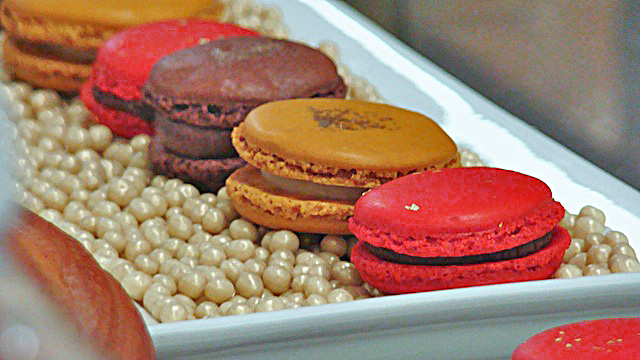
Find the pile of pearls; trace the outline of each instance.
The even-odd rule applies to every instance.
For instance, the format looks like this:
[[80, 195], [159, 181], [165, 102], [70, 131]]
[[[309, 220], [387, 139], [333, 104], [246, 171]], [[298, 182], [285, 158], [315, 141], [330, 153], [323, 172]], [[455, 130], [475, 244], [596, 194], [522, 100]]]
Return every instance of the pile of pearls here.
[[[201, 193], [192, 185], [150, 173], [148, 159], [149, 136], [140, 135], [128, 140], [115, 138], [107, 127], [95, 124], [79, 99], [64, 101], [55, 91], [35, 90], [25, 83], [12, 82], [0, 65], [0, 94], [10, 100], [6, 110], [13, 123], [15, 161], [13, 194], [17, 201], [77, 239], [94, 257], [100, 265], [118, 279], [127, 293], [159, 321], [167, 322], [270, 311], [348, 301], [384, 295], [362, 280], [352, 263], [345, 261], [357, 240], [351, 236], [301, 234], [286, 230], [272, 231], [239, 217], [223, 187], [217, 194]], [[640, 270], [637, 259], [624, 234], [604, 229], [604, 213], [587, 205], [576, 215], [567, 214], [561, 223], [571, 231], [573, 239], [556, 277], [568, 277]], [[287, 35], [278, 13], [272, 9], [259, 7], [248, 0], [232, 0], [225, 19], [279, 38]], [[335, 60], [348, 88], [348, 97], [371, 101], [383, 101], [374, 87], [339, 63], [336, 44], [322, 43], [319, 49]], [[461, 149], [462, 166], [482, 166], [482, 161], [472, 151]]]
[[619, 231], [607, 230], [605, 226], [606, 216], [602, 211], [592, 206], [587, 205], [582, 208], [578, 215], [566, 213], [560, 224], [568, 230], [572, 237], [570, 245], [564, 256], [563, 263], [553, 276], [557, 278], [567, 278], [625, 272], [640, 272], [640, 263], [633, 248], [629, 244], [627, 236]]

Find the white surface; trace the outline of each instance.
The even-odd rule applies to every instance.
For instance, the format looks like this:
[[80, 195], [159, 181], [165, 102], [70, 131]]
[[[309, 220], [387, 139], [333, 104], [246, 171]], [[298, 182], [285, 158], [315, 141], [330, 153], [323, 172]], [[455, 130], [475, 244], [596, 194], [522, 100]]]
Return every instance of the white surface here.
[[[592, 277], [567, 280], [551, 280], [460, 289], [362, 300], [348, 303], [276, 312], [149, 326], [160, 357], [165, 359], [188, 358], [200, 359], [217, 358], [283, 359], [288, 358], [367, 358], [492, 359], [507, 358], [518, 343], [535, 333], [558, 324], [599, 317], [640, 316], [640, 274], [617, 274], [598, 278]], [[557, 199], [571, 212], [576, 213], [587, 203], [601, 209], [608, 215], [607, 226], [628, 234], [633, 248], [640, 249], [640, 193], [595, 167], [478, 95], [344, 5], [322, 0], [265, 0], [261, 3], [279, 7], [294, 39], [315, 45], [327, 40], [336, 43], [340, 49], [340, 59], [356, 74], [366, 77], [389, 103], [423, 113], [437, 120], [456, 142], [475, 150], [489, 165], [520, 171], [537, 177], [548, 183]]]

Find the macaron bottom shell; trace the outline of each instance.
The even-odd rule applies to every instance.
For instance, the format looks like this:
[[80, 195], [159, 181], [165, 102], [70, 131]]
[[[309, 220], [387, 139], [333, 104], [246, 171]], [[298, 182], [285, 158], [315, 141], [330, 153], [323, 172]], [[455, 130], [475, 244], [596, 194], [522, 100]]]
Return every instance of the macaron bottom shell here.
[[566, 229], [558, 226], [553, 229], [551, 243], [536, 253], [523, 257], [509, 260], [468, 265], [432, 266], [398, 264], [381, 260], [368, 251], [363, 241], [358, 242], [352, 251], [351, 260], [359, 271], [362, 278], [368, 283], [386, 293], [393, 294], [409, 293], [475, 286], [512, 282], [548, 279], [562, 263], [565, 250], [569, 245], [571, 238]]
[[164, 175], [171, 178], [178, 178], [197, 187], [200, 191], [207, 192], [217, 192], [220, 188], [224, 186], [226, 178], [237, 169], [245, 165], [245, 161], [239, 157], [216, 159], [192, 159], [185, 157], [181, 157], [171, 153], [167, 152], [162, 144], [152, 139], [149, 148], [149, 159], [151, 163], [151, 168], [154, 173]]
[[104, 106], [97, 101], [92, 94], [93, 82], [88, 80], [82, 87], [80, 92], [80, 96], [85, 105], [95, 116], [98, 122], [110, 128], [113, 133], [121, 137], [130, 138], [140, 134], [144, 134], [153, 135], [154, 131], [152, 125], [147, 121], [139, 117], [126, 112], [113, 109]]
[[345, 201], [322, 199], [292, 195], [268, 183], [261, 175], [260, 170], [249, 164], [233, 173], [226, 181], [227, 191], [236, 210], [244, 217], [258, 224], [275, 229], [288, 229], [302, 232], [328, 234], [350, 234], [347, 218], [353, 214], [353, 204]]
[[69, 94], [76, 93], [81, 86], [89, 76], [91, 71], [91, 64], [77, 64], [54, 59], [40, 57], [23, 51], [15, 45], [9, 37], [4, 43], [3, 48], [4, 54], [4, 60], [10, 73], [15, 77], [38, 87], [54, 89]]

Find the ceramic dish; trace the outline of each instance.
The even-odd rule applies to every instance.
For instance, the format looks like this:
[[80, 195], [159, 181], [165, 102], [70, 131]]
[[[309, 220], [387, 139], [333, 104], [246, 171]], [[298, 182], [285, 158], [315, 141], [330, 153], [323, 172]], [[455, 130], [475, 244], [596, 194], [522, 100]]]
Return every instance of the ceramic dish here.
[[[431, 359], [507, 359], [516, 345], [535, 333], [558, 324], [601, 317], [640, 316], [640, 273], [498, 285], [375, 298], [345, 303], [258, 314], [165, 324], [148, 324], [161, 359], [189, 358], [194, 359], [223, 358], [270, 359], [297, 358], [415, 358], [427, 355]], [[346, 6], [336, 1], [310, 0], [261, 0], [260, 4], [278, 7], [293, 39], [316, 45], [328, 40], [338, 45], [341, 61], [355, 73], [364, 77], [376, 87], [387, 103], [423, 113], [435, 119], [457, 143], [474, 151], [489, 165], [515, 170], [543, 179], [551, 188], [555, 198], [574, 214], [585, 204], [593, 204], [608, 215], [607, 226], [626, 233], [633, 248], [640, 248], [640, 193], [601, 170], [480, 96]]]

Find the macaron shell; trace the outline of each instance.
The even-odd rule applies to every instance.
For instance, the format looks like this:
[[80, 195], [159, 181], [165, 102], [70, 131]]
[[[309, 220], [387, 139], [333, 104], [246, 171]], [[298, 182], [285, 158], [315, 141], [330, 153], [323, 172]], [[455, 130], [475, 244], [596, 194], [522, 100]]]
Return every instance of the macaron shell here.
[[91, 72], [91, 66], [84, 64], [77, 64], [38, 57], [22, 51], [12, 42], [8, 37], [3, 44], [3, 56], [9, 72], [17, 78], [39, 87], [48, 88], [68, 93], [76, 92], [84, 82]]
[[565, 360], [582, 359], [605, 360], [640, 359], [640, 318], [612, 318], [587, 321], [564, 325], [549, 329], [530, 338], [516, 348], [512, 355], [512, 360]]
[[383, 292], [392, 294], [409, 293], [474, 286], [512, 282], [547, 279], [552, 275], [562, 262], [565, 250], [569, 245], [571, 238], [567, 230], [561, 227], [553, 228], [551, 243], [536, 253], [520, 258], [503, 261], [468, 265], [436, 266], [404, 265], [383, 261], [370, 253], [362, 241], [358, 242], [351, 253], [351, 259], [363, 279]]
[[558, 224], [564, 215], [564, 208], [552, 199], [549, 187], [539, 179], [509, 170], [481, 167], [445, 169], [439, 171], [414, 174], [389, 182], [364, 194], [355, 205], [352, 230], [360, 238], [377, 246], [385, 247], [400, 253], [418, 256], [461, 256], [505, 250], [528, 242], [542, 236]]
[[350, 234], [346, 219], [353, 214], [353, 204], [345, 201], [336, 201], [317, 199], [310, 197], [295, 196], [287, 193], [267, 183], [260, 174], [260, 170], [252, 166], [248, 165], [233, 173], [226, 181], [227, 191], [236, 210], [244, 217], [258, 224], [275, 229], [288, 229], [301, 232], [331, 234]]
[[149, 149], [149, 156], [153, 173], [164, 175], [171, 178], [177, 178], [194, 185], [202, 192], [217, 192], [220, 188], [224, 186], [226, 178], [235, 170], [245, 165], [245, 161], [240, 158], [212, 159], [206, 159], [196, 160], [178, 156], [167, 152], [161, 143], [152, 138]]
[[[117, 32], [122, 27], [112, 26], [101, 26], [88, 23], [76, 23], [65, 20], [41, 15], [19, 7], [24, 3], [20, 0], [14, 1], [9, 0], [2, 2], [2, 11], [0, 11], [0, 17], [8, 35], [35, 42], [71, 46], [84, 49], [91, 49], [95, 51], [107, 39]], [[36, 1], [43, 8], [51, 8], [50, 2]]]
[[146, 120], [123, 111], [115, 110], [104, 106], [97, 102], [93, 96], [92, 91], [92, 81], [90, 80], [83, 85], [80, 92], [80, 97], [87, 108], [94, 114], [97, 121], [102, 124], [110, 128], [113, 133], [121, 137], [130, 138], [140, 134], [154, 135], [154, 132], [152, 127]]
[[334, 63], [320, 51], [299, 43], [263, 37], [235, 37], [217, 40], [204, 45], [179, 51], [162, 58], [154, 67], [145, 88], [153, 95], [161, 95], [186, 103], [212, 104], [221, 105], [232, 103], [245, 102], [258, 104], [279, 99], [309, 97], [330, 91], [340, 86], [344, 88], [342, 80], [338, 75]]
[[[252, 30], [242, 28], [235, 25], [196, 19], [174, 19], [139, 26], [122, 31], [113, 36], [101, 46], [93, 70], [94, 85], [102, 90], [110, 92], [124, 99], [134, 99], [138, 100], [142, 98], [140, 90], [142, 86], [146, 81], [155, 63], [161, 58], [171, 53], [224, 37], [237, 36], [255, 36], [260, 34]], [[165, 34], [172, 34], [168, 38]]]
[[182, 18], [194, 16], [205, 10], [211, 12], [208, 8], [216, 8], [216, 13], [221, 13], [223, 7], [220, 2], [209, 0], [192, 0], [188, 1], [178, 0], [88, 0], [49, 0], [45, 1], [39, 0], [4, 0], [5, 3], [18, 11], [35, 16], [48, 17], [66, 21], [118, 27], [129, 26], [172, 18]]

